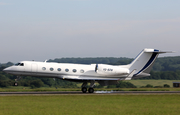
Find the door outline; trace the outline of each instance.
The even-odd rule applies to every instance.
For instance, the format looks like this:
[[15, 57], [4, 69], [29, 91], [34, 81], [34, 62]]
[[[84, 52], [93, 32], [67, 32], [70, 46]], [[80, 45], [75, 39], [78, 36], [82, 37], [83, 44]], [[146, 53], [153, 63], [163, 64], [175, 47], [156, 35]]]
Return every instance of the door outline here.
[[32, 72], [36, 73], [37, 71], [37, 64], [31, 64], [31, 72]]

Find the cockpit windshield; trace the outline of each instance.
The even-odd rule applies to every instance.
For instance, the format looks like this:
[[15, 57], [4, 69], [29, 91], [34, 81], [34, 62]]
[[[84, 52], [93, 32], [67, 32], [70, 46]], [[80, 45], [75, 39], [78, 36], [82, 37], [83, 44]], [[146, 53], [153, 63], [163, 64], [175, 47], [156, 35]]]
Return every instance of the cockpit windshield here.
[[15, 66], [24, 66], [24, 63], [16, 63]]

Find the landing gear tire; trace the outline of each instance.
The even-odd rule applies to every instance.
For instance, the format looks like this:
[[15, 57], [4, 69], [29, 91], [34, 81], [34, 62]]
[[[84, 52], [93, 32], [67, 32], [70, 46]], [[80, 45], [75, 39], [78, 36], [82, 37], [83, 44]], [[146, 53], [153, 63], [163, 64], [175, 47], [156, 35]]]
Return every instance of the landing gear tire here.
[[15, 81], [14, 86], [18, 86], [18, 83], [16, 82]]
[[83, 93], [86, 93], [87, 92], [87, 88], [85, 87], [83, 87], [82, 90]]
[[89, 88], [88, 91], [89, 93], [93, 93], [94, 91], [94, 89], [93, 88]]

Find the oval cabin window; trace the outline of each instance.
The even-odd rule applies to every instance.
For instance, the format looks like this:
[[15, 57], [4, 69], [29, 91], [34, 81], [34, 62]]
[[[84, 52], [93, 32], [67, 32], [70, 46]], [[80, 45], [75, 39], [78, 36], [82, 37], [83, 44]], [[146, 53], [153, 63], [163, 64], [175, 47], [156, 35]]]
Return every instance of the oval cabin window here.
[[84, 73], [84, 70], [82, 69], [79, 71], [82, 73]]
[[73, 72], [77, 72], [77, 70], [75, 69], [72, 70]]
[[70, 69], [65, 69], [66, 72], [70, 71], [68, 70]]
[[46, 68], [44, 67], [42, 67], [42, 70], [46, 70]]
[[56, 69], [59, 71], [61, 71], [61, 68]]
[[50, 70], [51, 71], [55, 70], [51, 67]]

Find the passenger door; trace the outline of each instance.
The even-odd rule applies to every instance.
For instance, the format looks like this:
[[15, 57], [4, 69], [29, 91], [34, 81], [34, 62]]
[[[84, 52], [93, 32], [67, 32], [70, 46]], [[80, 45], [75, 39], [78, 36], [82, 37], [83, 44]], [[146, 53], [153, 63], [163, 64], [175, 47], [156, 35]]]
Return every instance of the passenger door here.
[[31, 66], [31, 70], [34, 74], [35, 73], [37, 72], [37, 64], [32, 64]]

